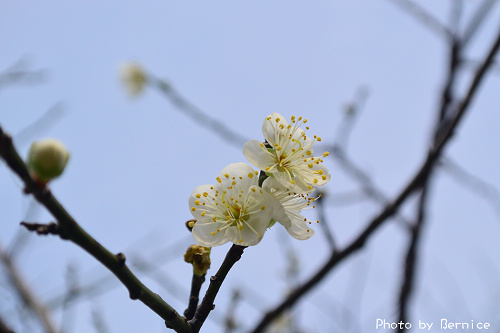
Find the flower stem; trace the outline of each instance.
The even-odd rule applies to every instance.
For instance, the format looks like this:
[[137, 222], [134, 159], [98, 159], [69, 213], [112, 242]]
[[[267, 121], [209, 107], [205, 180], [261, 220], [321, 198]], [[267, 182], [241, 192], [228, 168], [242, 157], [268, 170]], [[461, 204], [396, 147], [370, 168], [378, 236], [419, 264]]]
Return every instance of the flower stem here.
[[199, 301], [199, 295], [201, 287], [205, 280], [206, 275], [198, 276], [195, 274], [193, 274], [189, 302], [188, 308], [184, 311], [184, 315], [186, 319], [187, 320], [191, 320], [195, 314]]
[[211, 311], [215, 308], [214, 301], [219, 290], [227, 274], [232, 267], [241, 257], [246, 246], [241, 246], [233, 244], [216, 274], [210, 278], [210, 284], [201, 304], [198, 308], [193, 319], [189, 320], [189, 322], [194, 333], [198, 332]]

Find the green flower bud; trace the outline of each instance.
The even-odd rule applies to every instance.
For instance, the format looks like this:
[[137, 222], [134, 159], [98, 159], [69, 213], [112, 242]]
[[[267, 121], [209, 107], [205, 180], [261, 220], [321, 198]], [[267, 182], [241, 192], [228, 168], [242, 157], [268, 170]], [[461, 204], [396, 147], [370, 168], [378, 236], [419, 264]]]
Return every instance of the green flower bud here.
[[28, 155], [27, 167], [32, 177], [36, 180], [40, 181], [45, 184], [52, 179], [61, 175], [69, 159], [69, 152], [61, 142], [57, 140], [48, 138], [40, 141], [33, 142], [30, 148]]
[[198, 276], [202, 276], [206, 274], [211, 264], [210, 256], [211, 248], [198, 245], [190, 245], [184, 255], [184, 261], [193, 265], [193, 273]]

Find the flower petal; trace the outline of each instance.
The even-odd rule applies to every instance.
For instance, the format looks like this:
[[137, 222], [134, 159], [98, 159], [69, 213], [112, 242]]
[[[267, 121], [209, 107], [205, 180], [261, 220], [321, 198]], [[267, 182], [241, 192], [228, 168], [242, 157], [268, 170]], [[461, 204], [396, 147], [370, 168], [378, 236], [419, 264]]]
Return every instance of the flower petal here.
[[268, 211], [263, 210], [258, 212], [253, 213], [248, 220], [243, 224], [243, 228], [240, 230], [236, 227], [232, 227], [227, 230], [227, 236], [230, 241], [237, 245], [246, 246], [250, 246], [257, 245], [262, 239], [271, 219]]
[[224, 224], [222, 223], [210, 221], [210, 222], [203, 221], [199, 221], [195, 223], [192, 232], [193, 236], [199, 245], [207, 247], [213, 247], [221, 245], [226, 243], [230, 240], [227, 237], [226, 230], [217, 231], [222, 228]]
[[273, 167], [276, 163], [276, 156], [267, 150], [267, 148], [263, 147], [263, 143], [257, 140], [253, 140], [246, 142], [243, 149], [243, 153], [247, 160], [258, 168], [265, 171], [267, 167]]
[[283, 124], [285, 128], [288, 124], [282, 115], [278, 113], [273, 113], [268, 115], [264, 121], [262, 127], [262, 131], [264, 136], [269, 144], [273, 147], [279, 140], [279, 132], [282, 132], [277, 130], [279, 124]]
[[192, 193], [189, 198], [189, 208], [191, 213], [195, 219], [200, 220], [207, 220], [207, 218], [202, 216], [202, 212], [211, 211], [210, 204], [209, 200], [215, 196], [216, 191], [220, 186], [206, 184], [208, 185], [202, 185], [197, 187]]
[[227, 166], [219, 173], [218, 177], [221, 181], [221, 186], [225, 189], [233, 185], [235, 181], [241, 189], [250, 187], [250, 186], [258, 184], [258, 172], [254, 170], [251, 166], [242, 162], [237, 163], [232, 163]]
[[296, 212], [287, 212], [290, 218], [291, 222], [291, 227], [285, 228], [290, 235], [296, 239], [301, 240], [305, 240], [310, 238], [315, 234], [314, 230], [309, 227], [309, 223], [305, 221], [303, 216]]

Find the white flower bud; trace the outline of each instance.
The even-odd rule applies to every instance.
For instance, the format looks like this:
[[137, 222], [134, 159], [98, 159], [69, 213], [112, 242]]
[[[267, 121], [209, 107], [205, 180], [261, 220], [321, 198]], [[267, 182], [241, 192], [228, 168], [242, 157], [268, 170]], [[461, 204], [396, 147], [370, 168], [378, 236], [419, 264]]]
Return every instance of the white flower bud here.
[[69, 152], [61, 142], [57, 140], [48, 138], [40, 141], [33, 142], [29, 151], [27, 165], [32, 177], [46, 184], [48, 181], [61, 175], [69, 159]]
[[140, 94], [144, 88], [145, 84], [147, 80], [146, 74], [141, 65], [137, 63], [129, 62], [130, 63], [125, 63], [120, 66], [120, 76], [123, 83], [127, 92], [131, 96], [136, 96]]

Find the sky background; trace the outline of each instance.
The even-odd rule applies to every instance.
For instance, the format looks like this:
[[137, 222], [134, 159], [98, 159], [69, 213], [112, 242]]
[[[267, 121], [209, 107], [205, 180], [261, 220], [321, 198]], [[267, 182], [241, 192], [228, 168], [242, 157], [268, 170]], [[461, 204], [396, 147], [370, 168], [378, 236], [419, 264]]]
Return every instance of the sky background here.
[[[130, 263], [141, 259], [160, 268], [149, 275], [132, 268], [152, 290], [182, 313], [188, 301], [191, 267], [181, 259], [186, 247], [194, 241], [183, 224], [189, 218], [188, 197], [196, 186], [213, 183], [220, 170], [230, 163], [246, 162], [241, 149], [191, 120], [155, 89], [147, 89], [136, 99], [126, 95], [117, 73], [121, 63], [136, 60], [150, 73], [169, 82], [194, 105], [248, 139], [262, 139], [261, 126], [266, 115], [277, 111], [288, 119], [293, 115], [309, 118], [310, 134], [321, 136], [325, 144], [333, 143], [346, 107], [361, 86], [370, 92], [349, 141], [349, 155], [391, 199], [399, 192], [423, 161], [429, 144], [447, 68], [448, 48], [443, 38], [388, 0], [356, 1], [71, 1], [4, 1], [0, 13], [0, 70], [4, 70], [23, 58], [29, 69], [44, 70], [45, 78], [41, 84], [15, 84], [0, 88], [0, 125], [13, 135], [18, 150], [25, 156], [31, 142], [46, 137], [58, 138], [72, 151], [65, 174], [49, 187], [82, 227], [112, 252], [124, 252]], [[456, 321], [490, 321], [494, 332], [500, 332], [498, 309], [500, 302], [500, 219], [498, 194], [484, 197], [469, 190], [443, 169], [437, 171], [430, 195], [428, 221], [423, 233], [415, 296], [410, 308], [411, 322], [438, 322], [441, 317]], [[64, 317], [57, 306], [53, 319], [72, 333], [93, 332], [92, 310], [101, 314], [111, 332], [165, 332], [163, 321], [141, 303], [128, 300], [128, 293], [94, 259], [72, 244], [53, 237], [38, 237], [19, 229], [20, 220], [47, 222], [53, 220], [43, 207], [32, 208], [32, 199], [22, 195], [22, 183], [4, 167], [0, 168], [0, 245], [6, 249], [20, 234], [27, 241], [15, 260], [41, 300], [49, 302], [64, 292], [68, 267], [72, 267], [80, 286], [106, 279], [100, 292], [81, 298]], [[376, 232], [362, 251], [349, 258], [312, 291], [294, 311], [305, 332], [365, 332], [375, 330], [376, 318], [394, 320], [407, 236], [393, 220]], [[244, 297], [235, 314], [243, 328], [250, 329], [266, 309], [278, 303], [287, 292], [285, 252], [292, 248], [299, 257], [301, 282], [311, 275], [328, 257], [328, 245], [318, 226], [316, 235], [308, 241], [295, 241], [278, 225], [268, 231], [260, 245], [248, 248], [225, 282], [203, 332], [221, 331], [220, 323], [228, 309], [232, 291], [238, 288]], [[485, 79], [446, 155], [469, 172], [500, 188], [498, 131], [500, 71], [496, 68]], [[335, 195], [359, 190], [359, 185], [347, 178], [332, 158], [327, 161], [333, 179], [327, 187], [327, 221], [341, 247], [352, 240], [381, 207], [367, 200], [351, 206], [334, 201]], [[483, 56], [498, 31], [500, 9], [497, 4], [464, 52], [472, 64]], [[35, 321], [19, 318], [5, 277], [0, 277], [0, 312], [18, 332], [40, 332]], [[445, 25], [449, 22], [451, 1], [418, 1]], [[60, 105], [48, 125], [21, 132], [55, 105]], [[465, 0], [460, 27], [462, 31], [481, 2]], [[217, 270], [230, 244], [213, 249], [211, 275]], [[461, 70], [457, 94], [464, 91], [474, 70]], [[416, 208], [414, 198], [403, 207], [404, 216], [412, 217]]]

